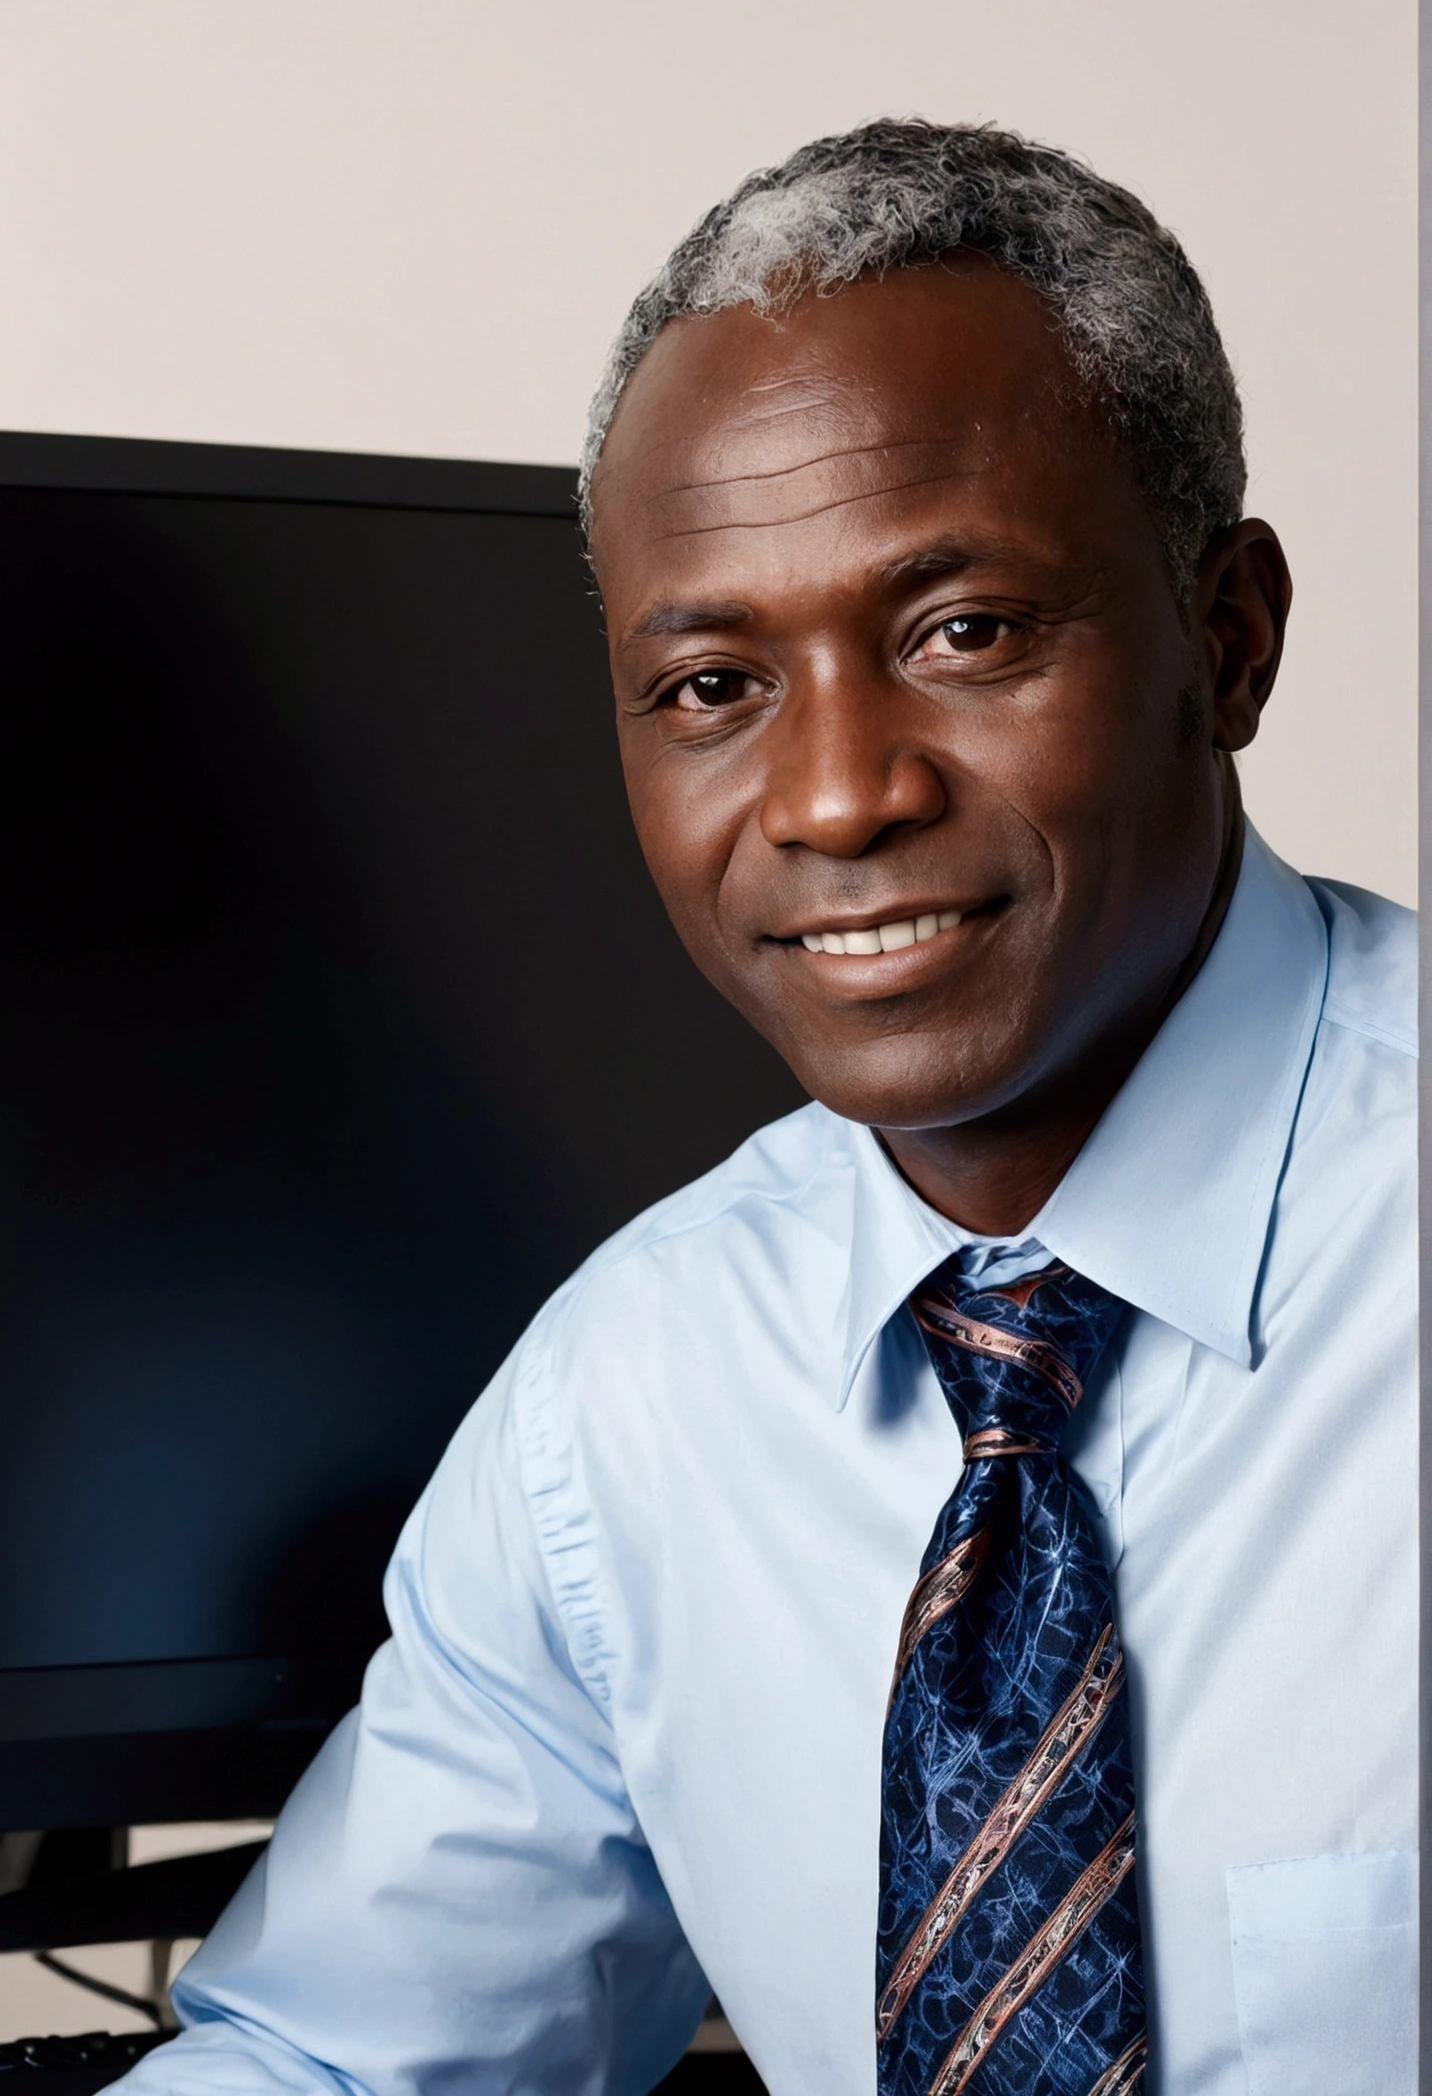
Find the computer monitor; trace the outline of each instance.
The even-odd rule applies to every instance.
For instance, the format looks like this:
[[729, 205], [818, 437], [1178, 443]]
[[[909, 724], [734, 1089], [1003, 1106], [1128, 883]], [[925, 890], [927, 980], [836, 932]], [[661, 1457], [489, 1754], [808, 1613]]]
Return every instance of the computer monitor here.
[[632, 837], [617, 763], [599, 609], [576, 539], [573, 475], [548, 469], [7, 434], [0, 446], [0, 1829], [269, 1815], [358, 1690], [363, 1663], [382, 1635], [380, 1574], [399, 1527], [457, 1423], [546, 1295], [611, 1230], [801, 1099], [784, 1067], [697, 975], [666, 922]]

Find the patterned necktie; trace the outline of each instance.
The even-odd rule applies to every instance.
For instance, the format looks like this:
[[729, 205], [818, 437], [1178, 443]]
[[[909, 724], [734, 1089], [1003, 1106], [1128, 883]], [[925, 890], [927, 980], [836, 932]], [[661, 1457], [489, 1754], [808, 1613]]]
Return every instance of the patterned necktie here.
[[1059, 1264], [1007, 1287], [971, 1291], [954, 1257], [910, 1298], [942, 1388], [964, 1432], [965, 1467], [939, 1518], [904, 1619], [885, 1731], [877, 2024], [881, 2096], [1125, 2096], [1142, 2085], [1146, 2048], [1140, 1931], [1134, 1880], [1134, 1795], [1123, 1659], [1113, 1619], [1111, 1582], [1082, 1486], [1057, 1452], [1062, 1430], [1126, 1306]]

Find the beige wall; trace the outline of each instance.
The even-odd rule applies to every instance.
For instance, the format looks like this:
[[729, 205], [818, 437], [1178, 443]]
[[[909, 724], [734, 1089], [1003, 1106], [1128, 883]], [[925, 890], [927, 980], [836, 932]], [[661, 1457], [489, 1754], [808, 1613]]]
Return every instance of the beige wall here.
[[1250, 804], [1274, 844], [1303, 866], [1414, 895], [1415, 454], [1415, 9], [1403, 0], [721, 0], [203, 0], [0, 0], [0, 426], [555, 461], [573, 459], [595, 367], [629, 294], [701, 208], [743, 172], [817, 132], [887, 111], [997, 119], [1078, 150], [1146, 196], [1181, 233], [1208, 282], [1246, 390], [1254, 504], [1283, 530], [1300, 592], [1276, 713], [1245, 768]]

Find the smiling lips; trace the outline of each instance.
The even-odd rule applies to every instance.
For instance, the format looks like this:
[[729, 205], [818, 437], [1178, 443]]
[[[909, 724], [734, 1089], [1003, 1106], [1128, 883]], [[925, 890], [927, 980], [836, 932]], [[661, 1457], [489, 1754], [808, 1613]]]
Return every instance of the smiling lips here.
[[801, 935], [802, 944], [809, 952], [836, 955], [867, 956], [891, 952], [922, 943], [959, 925], [962, 911], [947, 909], [878, 925], [845, 931], [808, 932]]

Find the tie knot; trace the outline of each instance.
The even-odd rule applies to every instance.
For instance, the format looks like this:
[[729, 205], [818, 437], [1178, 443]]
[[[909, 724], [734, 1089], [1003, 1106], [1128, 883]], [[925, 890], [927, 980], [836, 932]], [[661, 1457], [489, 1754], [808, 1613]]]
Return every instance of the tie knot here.
[[930, 1275], [909, 1300], [940, 1383], [964, 1429], [966, 1461], [1057, 1452], [1062, 1432], [1126, 1307], [1107, 1290], [1057, 1263], [1002, 1287], [972, 1288], [961, 1274], [958, 1254]]

